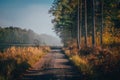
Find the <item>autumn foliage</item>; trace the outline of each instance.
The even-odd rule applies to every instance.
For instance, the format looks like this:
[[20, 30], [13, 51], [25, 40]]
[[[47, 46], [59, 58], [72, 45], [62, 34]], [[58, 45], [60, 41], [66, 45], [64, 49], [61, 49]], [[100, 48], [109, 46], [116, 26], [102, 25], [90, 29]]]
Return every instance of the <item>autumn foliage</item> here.
[[[75, 64], [85, 77], [85, 80], [97, 80], [95, 79], [100, 80], [117, 80], [119, 79], [120, 69], [120, 46], [119, 46], [115, 44], [105, 45], [102, 47], [98, 46], [94, 47], [81, 47], [81, 49], [80, 50], [76, 49], [74, 49], [78, 47], [75, 47], [75, 44], [76, 43], [72, 43], [70, 44], [69, 45], [69, 46], [73, 46], [74, 44], [74, 47], [71, 48], [69, 47], [64, 48], [65, 53], [69, 56], [71, 61]], [[77, 46], [77, 43], [76, 45]]]

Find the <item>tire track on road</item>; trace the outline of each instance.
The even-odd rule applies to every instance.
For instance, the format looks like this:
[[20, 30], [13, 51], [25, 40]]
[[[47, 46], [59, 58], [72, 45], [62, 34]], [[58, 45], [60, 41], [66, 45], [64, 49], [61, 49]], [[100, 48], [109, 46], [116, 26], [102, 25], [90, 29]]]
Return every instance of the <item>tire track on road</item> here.
[[38, 62], [30, 69], [25, 72], [21, 78], [21, 80], [82, 80], [82, 75], [80, 73], [73, 65], [66, 56], [66, 55], [61, 52], [61, 50], [52, 50], [51, 52], [46, 55], [42, 58], [41, 58], [39, 62]]

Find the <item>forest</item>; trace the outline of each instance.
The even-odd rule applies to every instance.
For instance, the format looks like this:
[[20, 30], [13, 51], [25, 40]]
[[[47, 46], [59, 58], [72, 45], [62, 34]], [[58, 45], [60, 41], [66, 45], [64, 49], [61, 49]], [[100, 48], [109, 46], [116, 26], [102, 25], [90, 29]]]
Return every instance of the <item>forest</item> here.
[[65, 44], [69, 41], [77, 40], [80, 45], [93, 46], [108, 44], [118, 43], [120, 42], [118, 38], [120, 37], [119, 34], [120, 29], [119, 31], [120, 25], [119, 27], [120, 19], [120, 1], [118, 0], [108, 0], [110, 1], [102, 0], [66, 0], [55, 0], [50, 10], [48, 11], [55, 17], [52, 21], [52, 22], [54, 25], [54, 29], [55, 31]]
[[35, 41], [33, 40], [39, 40], [40, 42], [40, 38], [38, 34], [33, 31], [29, 29], [29, 30], [18, 28], [20, 27], [15, 27], [11, 26], [9, 27], [0, 27], [0, 43], [16, 44], [34, 44]]
[[53, 4], [49, 11], [54, 17], [54, 20], [53, 18], [52, 22], [54, 25], [54, 30], [59, 37], [61, 38], [65, 48], [63, 49], [65, 53], [69, 56], [70, 60], [77, 66], [82, 73], [83, 75], [87, 76], [87, 80], [115, 80], [113, 79], [119, 80], [120, 66], [120, 19], [120, 1], [118, 0], [54, 0]]
[[[48, 12], [50, 14], [55, 17], [50, 21], [53, 23], [53, 29], [55, 33], [59, 36], [63, 44], [63, 47], [62, 45], [57, 39], [51, 36], [44, 34], [40, 35], [29, 29], [29, 30], [11, 26], [9, 27], [0, 26], [0, 49], [4, 48], [4, 44], [6, 46], [11, 45], [11, 46], [4, 49], [5, 50], [0, 51], [0, 80], [120, 80], [120, 76], [119, 78], [120, 72], [120, 0], [54, 0]], [[53, 49], [49, 46], [55, 46], [55, 49]]]
[[38, 34], [33, 31], [34, 30], [27, 29], [29, 30], [25, 29], [22, 29], [18, 27], [15, 27], [12, 26], [8, 27], [0, 27], [0, 50], [1, 50], [10, 46], [44, 46], [46, 45], [53, 46], [57, 45], [55, 46], [59, 45], [57, 46], [61, 45], [60, 41], [57, 40], [59, 39], [57, 39], [53, 36], [45, 34]]

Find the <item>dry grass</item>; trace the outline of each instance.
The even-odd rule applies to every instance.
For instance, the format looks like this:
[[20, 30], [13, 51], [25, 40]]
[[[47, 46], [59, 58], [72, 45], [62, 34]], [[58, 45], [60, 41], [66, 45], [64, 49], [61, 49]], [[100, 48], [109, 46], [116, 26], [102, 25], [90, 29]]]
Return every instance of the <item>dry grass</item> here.
[[[49, 47], [39, 47], [41, 48], [35, 47], [13, 47], [9, 48], [5, 51], [2, 53], [0, 53], [0, 75], [5, 77], [6, 79], [10, 79], [14, 77], [17, 77], [19, 73], [21, 73], [27, 69], [28, 68], [35, 64], [43, 55], [45, 55], [46, 52], [50, 51]], [[2, 78], [3, 80], [3, 77], [0, 77], [0, 79]]]
[[[108, 45], [109, 46], [103, 48], [99, 47], [93, 47], [95, 48], [89, 47], [82, 47], [80, 51], [79, 51], [76, 49], [75, 48], [77, 47], [74, 47], [71, 49], [68, 47], [64, 49], [65, 52], [70, 58], [83, 74], [89, 76], [89, 78], [87, 79], [92, 80], [118, 80], [117, 78], [119, 78], [120, 70], [120, 46], [119, 46], [115, 44], [112, 44]], [[76, 54], [77, 51], [77, 53], [79, 52], [79, 54]], [[72, 45], [71, 43], [70, 45]]]
[[72, 60], [75, 65], [77, 66], [80, 71], [83, 71], [81, 72], [85, 75], [86, 74], [92, 74], [94, 72], [90, 69], [92, 68], [90, 64], [89, 66], [87, 59], [78, 55], [75, 55], [71, 57], [70, 60]]

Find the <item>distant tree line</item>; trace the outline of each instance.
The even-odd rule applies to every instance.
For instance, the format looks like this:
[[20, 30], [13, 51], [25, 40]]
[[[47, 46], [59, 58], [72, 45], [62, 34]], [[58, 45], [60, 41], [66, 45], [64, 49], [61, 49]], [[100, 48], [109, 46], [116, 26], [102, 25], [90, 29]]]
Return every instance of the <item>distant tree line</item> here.
[[7, 44], [37, 44], [37, 46], [40, 41], [39, 35], [35, 33], [31, 30], [29, 29], [30, 30], [22, 29], [17, 27], [13, 27], [12, 26], [8, 27], [0, 27], [0, 44], [4, 43]]
[[[85, 46], [88, 46], [90, 42], [92, 45], [92, 46], [96, 46], [97, 44], [101, 45], [107, 43], [114, 43], [116, 38], [117, 41], [119, 37], [120, 38], [120, 18], [120, 0], [54, 0], [53, 4], [49, 11], [54, 17], [54, 18], [52, 21], [52, 22], [54, 25], [54, 29], [57, 34], [62, 40], [62, 42], [66, 45], [67, 42], [69, 41], [76, 40], [78, 44], [78, 47], [80, 47], [80, 45], [84, 43]], [[89, 40], [90, 38], [90, 41]]]

